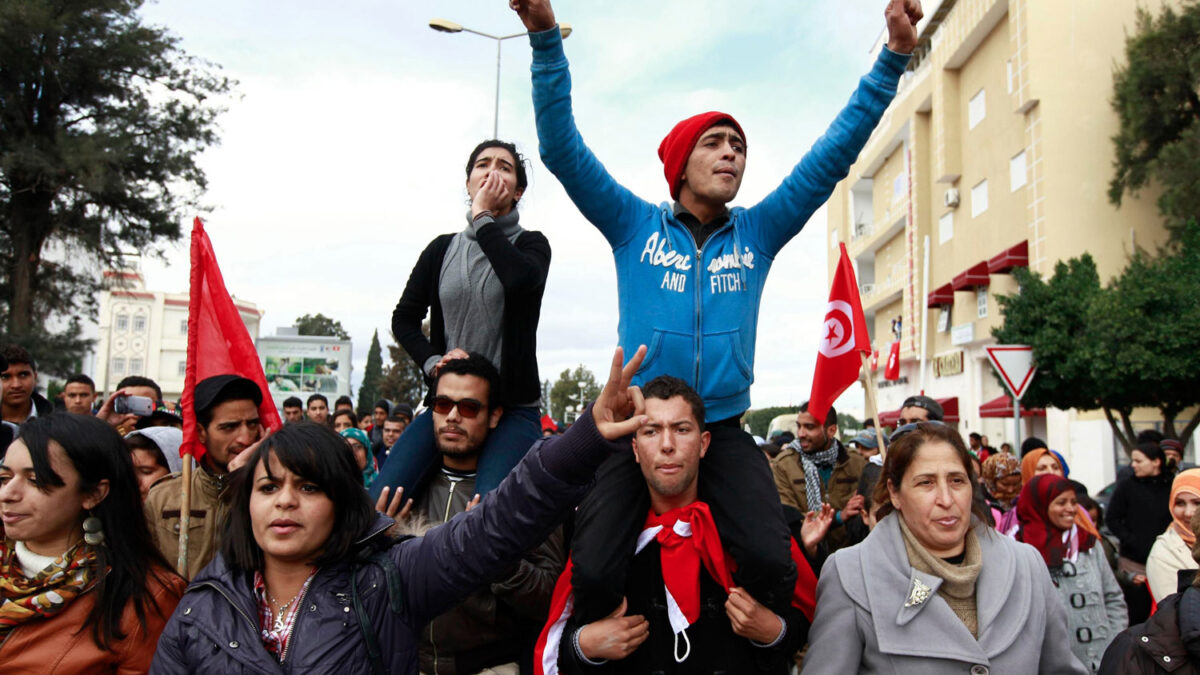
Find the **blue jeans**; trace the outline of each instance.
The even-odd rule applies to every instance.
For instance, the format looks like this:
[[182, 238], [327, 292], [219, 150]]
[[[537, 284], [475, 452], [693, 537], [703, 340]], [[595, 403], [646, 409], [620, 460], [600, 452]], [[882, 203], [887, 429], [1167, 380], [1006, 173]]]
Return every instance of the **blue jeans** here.
[[[482, 495], [497, 487], [541, 436], [540, 411], [534, 407], [516, 407], [505, 409], [496, 428], [489, 431], [480, 455], [476, 481], [476, 492]], [[396, 487], [405, 487], [405, 498], [417, 498], [424, 477], [439, 461], [439, 454], [436, 447], [431, 409], [425, 409], [404, 431], [389, 452], [387, 458], [371, 486], [370, 495], [373, 503], [384, 487], [391, 487], [393, 495]]]

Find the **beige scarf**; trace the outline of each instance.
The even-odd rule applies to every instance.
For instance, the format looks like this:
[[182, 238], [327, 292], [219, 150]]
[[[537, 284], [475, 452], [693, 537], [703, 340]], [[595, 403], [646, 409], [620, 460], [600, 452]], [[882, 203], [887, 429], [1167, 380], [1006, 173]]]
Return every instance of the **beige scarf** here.
[[899, 522], [909, 561], [913, 568], [924, 573], [944, 579], [937, 591], [972, 634], [977, 638], [976, 582], [982, 566], [981, 548], [973, 528], [968, 530], [965, 540], [965, 558], [961, 564], [953, 565], [933, 555], [915, 538], [901, 516]]

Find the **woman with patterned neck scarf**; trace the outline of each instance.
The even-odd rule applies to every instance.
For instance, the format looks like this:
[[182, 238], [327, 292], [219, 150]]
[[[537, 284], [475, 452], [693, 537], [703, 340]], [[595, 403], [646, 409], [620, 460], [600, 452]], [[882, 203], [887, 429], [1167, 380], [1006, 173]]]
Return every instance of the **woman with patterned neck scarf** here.
[[[393, 315], [393, 335], [422, 371], [428, 386], [444, 363], [477, 352], [486, 356], [501, 373], [500, 401], [505, 411], [498, 426], [490, 432], [480, 458], [476, 487], [481, 495], [495, 488], [540, 436], [541, 383], [536, 360], [536, 334], [551, 254], [548, 240], [539, 232], [521, 229], [517, 206], [528, 184], [524, 159], [511, 143], [491, 139], [476, 146], [466, 165], [466, 189], [471, 202], [465, 230], [439, 236], [421, 254]], [[406, 490], [410, 496], [437, 460], [430, 410], [426, 410], [412, 421], [383, 465], [370, 493], [374, 499], [385, 491]], [[427, 311], [430, 316], [428, 337], [421, 329]], [[433, 399], [431, 386], [426, 405]]]
[[824, 566], [818, 586], [816, 610], [803, 673], [873, 673], [937, 675], [944, 673], [1010, 673], [1083, 674], [1088, 672], [1070, 650], [1066, 611], [1056, 594], [1044, 561], [1035, 550], [1001, 535], [986, 524], [982, 504], [973, 501], [975, 477], [969, 453], [958, 432], [944, 425], [927, 422], [902, 426], [893, 433], [874, 498], [881, 519], [863, 543], [835, 552]]
[[1078, 526], [1075, 521], [1078, 507], [1074, 488], [1066, 478], [1050, 473], [1036, 475], [1022, 490], [1017, 508], [1020, 526], [1015, 538], [1036, 548], [1044, 560], [1068, 614], [1068, 626], [1072, 652], [1094, 673], [1098, 669], [1105, 650], [1114, 637], [1128, 625], [1128, 615], [1123, 593], [1094, 534]]
[[0, 653], [0, 670], [7, 673], [135, 673], [149, 670], [158, 638], [181, 596], [186, 583], [172, 571], [155, 546], [143, 515], [140, 493], [128, 450], [116, 430], [94, 417], [58, 413], [26, 422], [0, 461]]

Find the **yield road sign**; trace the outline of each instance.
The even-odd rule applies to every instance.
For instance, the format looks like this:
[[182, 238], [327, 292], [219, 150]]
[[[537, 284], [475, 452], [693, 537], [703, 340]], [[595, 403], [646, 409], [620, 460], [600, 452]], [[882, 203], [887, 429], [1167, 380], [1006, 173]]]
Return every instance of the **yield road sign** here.
[[1027, 389], [1036, 370], [1036, 366], [1033, 362], [1032, 346], [1023, 345], [993, 345], [985, 348], [990, 361], [1002, 378], [1013, 397], [1019, 400]]

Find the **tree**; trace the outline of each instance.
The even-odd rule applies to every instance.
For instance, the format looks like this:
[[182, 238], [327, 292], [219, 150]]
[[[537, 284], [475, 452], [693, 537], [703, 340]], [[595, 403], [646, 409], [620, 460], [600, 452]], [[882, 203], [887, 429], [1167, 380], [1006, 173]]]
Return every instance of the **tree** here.
[[315, 315], [307, 314], [296, 319], [294, 324], [298, 329], [299, 336], [319, 336], [336, 337], [342, 340], [349, 340], [350, 336], [339, 321], [330, 318], [320, 313]]
[[372, 341], [369, 350], [362, 383], [359, 390], [357, 410], [359, 417], [373, 413], [375, 403], [380, 397], [379, 390], [380, 384], [383, 379], [382, 352], [377, 329], [373, 335]]
[[[423, 400], [425, 393], [426, 379], [420, 368], [398, 344], [388, 345], [390, 364], [384, 371], [378, 388], [379, 396], [397, 402], [403, 402], [415, 406]], [[424, 333], [428, 334], [428, 324], [421, 326]], [[392, 340], [396, 341], [393, 333]]]
[[[95, 0], [69, 3], [25, 0], [0, 3], [0, 317], [0, 340], [34, 347], [44, 370], [65, 374], [92, 342], [82, 338], [79, 317], [96, 314], [95, 296], [102, 280], [91, 271], [102, 265], [119, 267], [124, 249], [160, 254], [162, 244], [180, 239], [183, 215], [198, 210], [198, 196], [206, 186], [205, 174], [196, 161], [200, 152], [218, 142], [215, 120], [223, 109], [212, 102], [229, 93], [233, 82], [214, 73], [215, 66], [184, 53], [166, 29], [144, 25], [137, 13], [142, 0]], [[63, 264], [45, 259], [51, 246], [62, 251]]]
[[1127, 65], [1115, 72], [1112, 105], [1119, 117], [1119, 131], [1114, 137], [1116, 174], [1110, 183], [1109, 200], [1119, 206], [1125, 193], [1135, 194], [1153, 181], [1163, 188], [1157, 203], [1159, 210], [1173, 231], [1200, 212], [1200, 2], [1184, 4], [1178, 13], [1168, 4], [1157, 19], [1144, 9], [1138, 9], [1138, 32], [1126, 38]]
[[779, 415], [788, 414], [794, 414], [798, 411], [798, 407], [794, 406], [777, 406], [760, 409], [751, 410], [744, 414], [741, 421], [743, 425], [749, 425], [751, 434], [760, 436], [765, 438], [769, 432], [769, 426], [772, 420]]
[[[579, 365], [574, 370], [565, 369], [550, 389], [550, 413], [552, 418], [565, 421], [565, 414], [568, 406], [574, 406], [577, 411], [581, 410], [581, 404], [595, 400], [600, 392], [600, 388], [593, 373], [583, 365]], [[581, 384], [583, 393], [583, 402], [580, 401]]]
[[1021, 289], [1018, 294], [999, 298], [1005, 324], [992, 332], [1000, 343], [1032, 345], [1039, 371], [1022, 400], [1023, 405], [1102, 410], [1114, 433], [1128, 452], [1134, 447], [1136, 433], [1130, 417], [1136, 407], [1155, 407], [1161, 412], [1167, 436], [1188, 439], [1200, 424], [1200, 414], [1193, 415], [1177, 435], [1176, 420], [1185, 409], [1200, 403], [1200, 389], [1195, 386], [1196, 373], [1200, 371], [1200, 308], [1195, 300], [1200, 294], [1200, 227], [1194, 219], [1179, 228], [1176, 237], [1154, 256], [1138, 250], [1118, 277], [1102, 288], [1090, 255], [1057, 264], [1054, 275], [1048, 282], [1025, 269], [1014, 270]]

